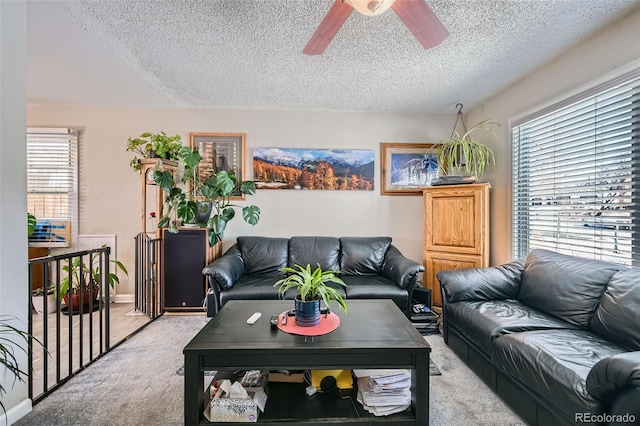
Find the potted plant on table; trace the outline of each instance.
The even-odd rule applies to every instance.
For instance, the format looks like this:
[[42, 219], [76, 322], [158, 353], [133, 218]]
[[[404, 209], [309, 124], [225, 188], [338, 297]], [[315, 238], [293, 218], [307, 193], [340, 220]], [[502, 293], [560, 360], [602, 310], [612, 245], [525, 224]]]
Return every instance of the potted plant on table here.
[[[94, 302], [97, 298], [99, 291], [100, 273], [102, 272], [96, 262], [99, 262], [99, 256], [93, 258], [91, 268], [83, 262], [81, 257], [75, 257], [72, 262], [61, 267], [68, 274], [60, 281], [60, 291], [58, 298], [65, 301], [65, 303], [71, 312], [80, 310], [81, 299], [83, 309], [88, 310], [92, 307]], [[113, 288], [119, 283], [119, 278], [116, 273], [110, 272], [108, 278], [109, 285]], [[119, 261], [114, 260], [110, 260], [114, 265], [128, 277], [128, 272], [125, 266]]]
[[338, 272], [330, 270], [323, 271], [318, 263], [316, 270], [312, 271], [310, 264], [305, 267], [296, 264], [294, 268], [286, 267], [279, 270], [290, 275], [276, 282], [273, 287], [279, 287], [278, 291], [282, 296], [290, 289], [295, 289], [298, 293], [295, 298], [295, 304], [296, 324], [302, 326], [312, 326], [317, 325], [320, 321], [320, 301], [323, 301], [325, 305], [329, 308], [331, 300], [335, 300], [344, 311], [347, 312], [347, 306], [345, 301], [341, 294], [335, 289], [326, 284], [330, 282], [346, 287], [346, 284], [336, 275]]
[[[154, 182], [167, 193], [164, 203], [162, 215], [158, 223], [158, 228], [168, 227], [170, 232], [177, 233], [179, 224], [195, 223], [196, 216], [201, 210], [203, 201], [210, 204], [211, 213], [204, 212], [202, 225], [207, 227], [209, 231], [209, 244], [212, 246], [222, 241], [227, 223], [235, 217], [235, 209], [240, 206], [232, 203], [232, 196], [238, 192], [249, 195], [254, 195], [256, 190], [255, 181], [239, 181], [233, 171], [220, 171], [203, 180], [199, 178], [197, 172], [198, 166], [202, 158], [196, 149], [184, 147], [180, 151], [180, 161], [184, 167], [184, 173], [182, 177], [182, 185], [191, 185], [191, 192], [186, 192], [179, 186], [180, 178], [175, 179], [171, 172], [163, 169], [161, 164], [156, 165], [154, 172]], [[260, 209], [254, 205], [242, 207], [242, 216], [245, 222], [251, 225], [257, 224], [260, 217]]]
[[181, 135], [169, 136], [164, 132], [157, 133], [145, 132], [137, 138], [129, 138], [127, 141], [127, 147], [126, 151], [132, 151], [137, 155], [131, 160], [130, 164], [133, 169], [137, 171], [141, 170], [140, 159], [159, 158], [172, 161], [176, 161], [180, 159], [180, 150], [184, 147], [181, 142]]

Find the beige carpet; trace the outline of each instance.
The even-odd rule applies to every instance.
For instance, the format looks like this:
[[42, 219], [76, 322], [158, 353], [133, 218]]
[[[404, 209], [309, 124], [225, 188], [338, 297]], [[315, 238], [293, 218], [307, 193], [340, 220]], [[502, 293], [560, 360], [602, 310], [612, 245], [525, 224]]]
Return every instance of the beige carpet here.
[[[18, 421], [16, 425], [59, 426], [82, 425], [108, 426], [121, 425], [183, 425], [183, 377], [179, 374], [183, 361], [182, 348], [206, 323], [206, 316], [177, 316], [163, 316], [89, 367], [35, 406], [33, 412]], [[430, 397], [430, 425], [525, 425], [479, 378], [470, 371], [444, 343], [440, 334], [424, 337], [432, 345], [432, 359], [441, 372], [439, 376], [431, 376]]]

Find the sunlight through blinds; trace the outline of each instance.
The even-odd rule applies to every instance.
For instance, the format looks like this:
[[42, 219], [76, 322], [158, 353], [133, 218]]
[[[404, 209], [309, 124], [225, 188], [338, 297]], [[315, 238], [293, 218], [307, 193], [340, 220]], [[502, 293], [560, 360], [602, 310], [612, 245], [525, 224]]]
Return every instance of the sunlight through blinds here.
[[640, 265], [639, 235], [640, 189], [640, 69], [548, 108], [515, 123], [512, 128], [513, 166], [513, 253], [515, 258], [524, 257], [531, 249], [542, 248], [572, 255], [630, 265]]

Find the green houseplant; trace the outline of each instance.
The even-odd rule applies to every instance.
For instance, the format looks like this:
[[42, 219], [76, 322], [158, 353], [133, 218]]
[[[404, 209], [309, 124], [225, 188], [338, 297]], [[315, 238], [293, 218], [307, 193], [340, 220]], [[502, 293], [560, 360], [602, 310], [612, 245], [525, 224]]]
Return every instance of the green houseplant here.
[[[180, 178], [176, 177], [169, 171], [163, 169], [161, 164], [157, 164], [154, 170], [154, 182], [167, 193], [163, 206], [163, 211], [158, 223], [158, 228], [168, 227], [170, 232], [177, 233], [179, 224], [193, 223], [199, 210], [198, 200], [207, 202], [211, 204], [212, 214], [203, 225], [209, 229], [209, 244], [212, 246], [223, 239], [227, 223], [233, 219], [236, 213], [235, 209], [241, 206], [232, 203], [232, 196], [238, 191], [243, 194], [254, 195], [256, 190], [255, 181], [239, 181], [233, 171], [220, 171], [203, 180], [198, 178], [197, 169], [202, 158], [196, 149], [184, 147], [180, 151], [180, 161], [184, 167], [184, 171], [181, 182], [184, 185], [191, 185], [191, 191], [185, 192], [180, 185]], [[245, 222], [251, 225], [257, 224], [260, 217], [260, 209], [254, 205], [242, 207], [242, 216]]]
[[[9, 323], [17, 318], [7, 315], [0, 315], [0, 365], [9, 373], [13, 376], [12, 387], [16, 381], [25, 382], [23, 377], [27, 377], [28, 373], [20, 369], [16, 356], [15, 346], [28, 355], [28, 350], [17, 343], [23, 341], [27, 344], [27, 348], [31, 346], [31, 338], [41, 345], [43, 344], [40, 341], [28, 333], [17, 328]], [[0, 398], [7, 392], [0, 380]], [[0, 399], [0, 407], [5, 414], [6, 412], [5, 407]]]
[[487, 168], [495, 165], [495, 156], [491, 149], [482, 143], [472, 138], [472, 134], [480, 130], [487, 131], [496, 136], [491, 126], [500, 124], [489, 120], [483, 120], [467, 130], [463, 123], [465, 132], [462, 135], [455, 130], [455, 125], [451, 136], [436, 145], [438, 166], [442, 174], [455, 175], [474, 176], [479, 180]]
[[169, 136], [164, 132], [156, 133], [146, 132], [135, 138], [128, 138], [126, 151], [134, 152], [137, 155], [131, 160], [130, 164], [133, 169], [137, 171], [141, 170], [140, 158], [160, 158], [173, 161], [180, 160], [180, 151], [183, 147], [180, 135]]
[[331, 300], [335, 300], [342, 309], [347, 313], [347, 306], [345, 301], [341, 294], [335, 289], [326, 284], [332, 282], [340, 285], [346, 287], [346, 284], [337, 275], [338, 272], [330, 270], [323, 271], [319, 264], [312, 272], [310, 264], [305, 267], [296, 264], [294, 268], [286, 267], [279, 270], [289, 275], [274, 284], [274, 287], [278, 287], [279, 294], [283, 295], [290, 289], [295, 289], [298, 293], [295, 298], [296, 316], [296, 324], [303, 326], [312, 326], [318, 324], [320, 320], [320, 301], [323, 301], [328, 308]]
[[[81, 257], [75, 257], [70, 264], [66, 264], [61, 268], [68, 274], [60, 281], [60, 290], [58, 296], [60, 300], [64, 300], [70, 310], [78, 310], [80, 306], [80, 298], [82, 298], [83, 304], [83, 308], [87, 309], [92, 306], [93, 301], [97, 298], [99, 290], [100, 275], [101, 271], [97, 262], [99, 262], [99, 256], [93, 257], [91, 268], [81, 261]], [[119, 283], [119, 278], [116, 273], [110, 272], [108, 278], [109, 285], [113, 288]], [[111, 260], [112, 263], [128, 277], [128, 272], [125, 266], [119, 261], [115, 260]]]
[[57, 308], [57, 300], [55, 296], [55, 286], [50, 285], [45, 290], [45, 287], [36, 288], [32, 290], [32, 304], [37, 313], [41, 315], [45, 313], [45, 304], [46, 306], [46, 312], [51, 313], [56, 312]]
[[27, 215], [28, 235], [29, 236], [31, 236], [34, 232], [36, 228], [37, 224], [37, 220], [34, 214], [28, 213]]

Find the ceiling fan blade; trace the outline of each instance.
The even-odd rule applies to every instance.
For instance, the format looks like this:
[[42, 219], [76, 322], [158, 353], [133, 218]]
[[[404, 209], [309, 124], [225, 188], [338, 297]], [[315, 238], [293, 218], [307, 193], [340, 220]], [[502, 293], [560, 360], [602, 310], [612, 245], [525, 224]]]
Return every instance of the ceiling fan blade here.
[[323, 53], [334, 37], [343, 25], [352, 12], [353, 8], [343, 3], [342, 0], [336, 0], [334, 4], [324, 18], [303, 50], [303, 53], [309, 55], [317, 55]]
[[396, 0], [391, 7], [398, 16], [412, 33], [418, 41], [426, 50], [436, 46], [448, 37], [449, 33], [437, 16], [433, 12], [424, 0]]

